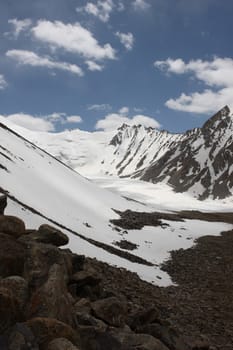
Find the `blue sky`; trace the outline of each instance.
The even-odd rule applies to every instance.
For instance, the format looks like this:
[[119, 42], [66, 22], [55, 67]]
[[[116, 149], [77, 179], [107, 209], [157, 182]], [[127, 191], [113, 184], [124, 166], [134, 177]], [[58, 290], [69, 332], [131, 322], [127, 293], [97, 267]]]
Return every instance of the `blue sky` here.
[[4, 0], [0, 4], [0, 115], [33, 130], [58, 131], [66, 129], [79, 128], [84, 130], [109, 129], [115, 128], [123, 122], [145, 124], [175, 132], [181, 132], [194, 127], [201, 126], [206, 119], [226, 104], [233, 106], [233, 47], [232, 43], [233, 25], [232, 17], [233, 9], [233, 0], [92, 0], [88, 1], [68, 0], [42, 0], [38, 1], [24, 0]]

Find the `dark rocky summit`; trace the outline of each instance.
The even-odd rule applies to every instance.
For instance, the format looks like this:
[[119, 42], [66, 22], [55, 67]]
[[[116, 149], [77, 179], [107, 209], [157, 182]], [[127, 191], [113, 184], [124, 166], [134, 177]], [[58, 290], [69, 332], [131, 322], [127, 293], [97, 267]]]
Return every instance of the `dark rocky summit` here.
[[233, 232], [226, 233], [221, 237], [202, 238], [196, 247], [186, 251], [172, 252], [172, 259], [164, 267], [180, 285], [163, 288], [156, 287], [139, 279], [137, 275], [122, 269], [117, 269], [99, 261], [74, 254], [68, 249], [58, 247], [68, 242], [68, 238], [57, 229], [44, 225], [37, 230], [27, 230], [21, 220], [14, 217], [1, 215], [0, 220], [1, 227], [0, 240], [0, 350], [7, 350], [214, 350], [225, 350], [233, 348], [233, 304], [232, 283], [233, 261], [232, 253], [233, 243]]
[[205, 123], [202, 128], [197, 128], [186, 132], [178, 142], [174, 143], [164, 155], [158, 160], [141, 171], [134, 174], [134, 177], [139, 177], [143, 180], [155, 183], [165, 181], [174, 188], [175, 192], [184, 192], [188, 191], [201, 200], [203, 200], [209, 197], [221, 199], [232, 195], [233, 181], [233, 117], [228, 106], [225, 106]]

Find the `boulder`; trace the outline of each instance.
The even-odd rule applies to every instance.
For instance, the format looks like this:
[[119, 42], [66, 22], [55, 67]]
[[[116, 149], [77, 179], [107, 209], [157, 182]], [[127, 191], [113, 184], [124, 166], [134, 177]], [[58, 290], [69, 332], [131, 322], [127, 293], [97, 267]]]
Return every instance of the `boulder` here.
[[73, 328], [66, 324], [55, 319], [49, 318], [43, 318], [39, 317], [26, 321], [25, 325], [29, 327], [34, 335], [36, 340], [39, 345], [40, 349], [45, 349], [52, 340], [59, 338], [63, 338], [68, 339], [72, 343], [78, 347], [80, 343], [80, 338], [77, 332], [75, 332]]
[[21, 321], [22, 315], [21, 315], [18, 302], [13, 293], [9, 292], [9, 290], [2, 287], [0, 289], [0, 335], [15, 323], [19, 321]]
[[125, 346], [127, 348], [125, 349], [156, 350], [169, 350], [161, 341], [149, 335], [145, 334], [137, 334], [126, 332], [120, 332], [115, 330], [110, 333], [113, 335], [115, 335], [116, 339], [120, 342], [120, 344]]
[[28, 318], [37, 317], [41, 317], [54, 318], [70, 325], [74, 325], [74, 312], [72, 304], [73, 300], [69, 293], [68, 294], [65, 278], [64, 267], [57, 264], [55, 264], [50, 267], [47, 281], [38, 288], [33, 291], [28, 307]]
[[76, 282], [78, 287], [82, 287], [84, 285], [95, 286], [99, 284], [101, 280], [100, 276], [94, 271], [93, 271], [89, 269], [87, 270], [79, 271], [74, 274], [71, 278], [71, 282]]
[[54, 264], [58, 264], [64, 267], [64, 277], [68, 280], [66, 268], [66, 262], [62, 253], [58, 248], [52, 245], [48, 244], [32, 242], [28, 242], [27, 247], [28, 247], [27, 256], [27, 260], [25, 263], [24, 272], [24, 276], [29, 282], [31, 288], [37, 288], [41, 286], [47, 280], [50, 267]]
[[0, 276], [5, 277], [15, 275], [21, 275], [23, 274], [24, 266], [24, 262], [25, 264], [27, 254], [26, 253], [26, 249], [25, 245], [15, 240], [10, 236], [3, 233], [0, 233]]
[[103, 331], [103, 330], [96, 327], [88, 326], [78, 326], [77, 328], [80, 335], [81, 343], [81, 349], [88, 350], [134, 350], [125, 347], [112, 335], [107, 331]]
[[129, 326], [134, 330], [136, 330], [142, 326], [143, 326], [146, 324], [154, 323], [156, 322], [160, 323], [159, 319], [160, 319], [159, 315], [159, 311], [154, 307], [150, 307], [150, 308], [140, 311], [138, 311], [134, 313], [130, 316], [129, 322]]
[[75, 272], [83, 270], [83, 268], [85, 260], [85, 256], [83, 255], [72, 254], [72, 259], [73, 273], [75, 273]]
[[17, 238], [19, 237], [25, 233], [25, 226], [24, 222], [20, 219], [14, 216], [10, 216], [0, 215], [0, 232], [7, 234], [13, 237]]
[[88, 314], [92, 313], [91, 312], [91, 304], [89, 300], [90, 299], [82, 298], [76, 302], [74, 306], [74, 307], [75, 312], [80, 312]]
[[19, 276], [11, 276], [0, 280], [0, 288], [5, 288], [9, 293], [10, 294], [14, 295], [14, 297], [17, 301], [22, 312], [24, 311], [26, 303], [28, 299], [29, 294], [27, 281], [23, 278]]
[[4, 211], [7, 205], [7, 196], [5, 195], [0, 195], [0, 215], [3, 215], [4, 213]]
[[97, 319], [91, 315], [87, 313], [80, 312], [76, 312], [76, 324], [80, 326], [92, 326], [98, 329], [103, 330], [103, 331], [107, 329], [107, 325], [102, 321], [98, 319]]
[[182, 349], [183, 350], [190, 350], [190, 348], [180, 334], [174, 329], [168, 325], [164, 325], [157, 323], [153, 323], [151, 324], [145, 324], [137, 327], [137, 332], [151, 335], [154, 337], [159, 339], [170, 348], [173, 349], [178, 350]]
[[8, 350], [39, 350], [39, 347], [33, 334], [30, 328], [25, 325], [25, 324], [21, 323], [17, 323], [12, 329], [8, 331], [8, 334], [9, 332], [7, 344], [8, 342]]
[[38, 232], [37, 234], [33, 233], [31, 238], [38, 242], [51, 244], [57, 246], [57, 247], [62, 246], [68, 244], [69, 240], [69, 239], [66, 235], [56, 228], [46, 224], [44, 224], [39, 227]]
[[68, 340], [64, 338], [57, 338], [50, 342], [46, 350], [78, 350], [81, 349], [75, 346]]
[[119, 299], [115, 297], [111, 297], [106, 299], [98, 300], [96, 301], [91, 304], [92, 311], [95, 317], [96, 317], [102, 320], [111, 326], [120, 327], [124, 326], [127, 316], [128, 309], [127, 304], [124, 299]]

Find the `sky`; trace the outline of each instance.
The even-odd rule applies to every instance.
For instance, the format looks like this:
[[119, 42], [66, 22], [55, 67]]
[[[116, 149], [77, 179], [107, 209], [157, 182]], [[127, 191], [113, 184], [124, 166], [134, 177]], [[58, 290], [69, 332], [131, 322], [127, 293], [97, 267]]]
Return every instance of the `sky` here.
[[233, 11], [233, 0], [92, 0], [88, 1], [76, 0], [5, 0], [0, 2], [0, 115], [31, 130], [56, 132], [77, 128], [90, 131], [115, 129], [123, 123], [144, 125], [175, 132], [181, 132], [200, 126], [212, 115], [227, 104], [233, 107], [233, 47], [232, 43], [233, 27], [232, 15]]

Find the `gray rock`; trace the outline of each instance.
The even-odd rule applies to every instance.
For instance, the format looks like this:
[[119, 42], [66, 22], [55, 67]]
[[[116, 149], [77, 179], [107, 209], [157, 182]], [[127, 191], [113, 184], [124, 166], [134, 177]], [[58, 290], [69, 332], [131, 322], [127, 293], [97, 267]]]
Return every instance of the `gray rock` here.
[[94, 271], [93, 271], [89, 269], [87, 270], [79, 271], [72, 275], [71, 280], [72, 282], [76, 282], [78, 286], [83, 287], [81, 286], [86, 285], [95, 286], [99, 284], [101, 280], [100, 276]]
[[149, 335], [145, 334], [137, 334], [125, 332], [118, 332], [114, 331], [110, 334], [115, 334], [116, 339], [120, 342], [120, 344], [125, 346], [128, 349], [153, 350], [169, 350], [161, 341]]
[[91, 304], [92, 311], [95, 317], [96, 317], [102, 320], [108, 324], [112, 326], [118, 327], [122, 327], [125, 323], [125, 321], [127, 317], [128, 307], [127, 309], [127, 304], [124, 300], [116, 298], [117, 297], [111, 297], [106, 299], [98, 300], [96, 301]]
[[65, 338], [57, 338], [50, 342], [46, 350], [78, 350], [81, 349], [73, 345], [70, 341]]
[[0, 233], [0, 276], [5, 277], [15, 275], [22, 275], [23, 273], [24, 268], [24, 264], [26, 260], [26, 250], [25, 245], [19, 242], [10, 236], [3, 233]]
[[21, 311], [23, 312], [27, 301], [29, 296], [28, 285], [27, 281], [23, 278], [19, 276], [11, 276], [0, 280], [0, 288], [2, 287], [9, 291], [9, 295], [11, 292], [17, 300]]
[[50, 267], [47, 281], [40, 287], [33, 292], [28, 307], [28, 318], [37, 317], [43, 317], [54, 318], [70, 325], [74, 325], [74, 312], [72, 304], [73, 300], [69, 293], [68, 293], [65, 279], [65, 275], [63, 266], [55, 264]]
[[16, 238], [20, 237], [21, 235], [25, 233], [25, 226], [24, 222], [20, 219], [16, 217], [12, 216], [0, 215], [0, 232], [2, 232]]
[[9, 327], [13, 326], [16, 322], [21, 321], [22, 316], [20, 312], [19, 305], [17, 300], [14, 296], [13, 293], [9, 292], [9, 290], [2, 287], [0, 289], [0, 334], [4, 333]]
[[39, 347], [32, 332], [29, 327], [28, 327], [22, 323], [17, 323], [10, 331], [10, 333], [8, 337], [8, 350], [39, 350]]
[[38, 230], [38, 234], [33, 234], [31, 235], [34, 240], [38, 242], [47, 243], [57, 246], [57, 247], [62, 246], [68, 244], [69, 240], [69, 239], [66, 235], [56, 228], [49, 225], [44, 224], [40, 226]]
[[55, 319], [38, 317], [30, 320], [25, 323], [26, 326], [30, 328], [38, 344], [40, 349], [46, 348], [51, 341], [58, 338], [65, 338], [69, 340], [73, 345], [79, 346], [80, 342], [80, 337], [78, 333], [74, 329], [68, 325]]

